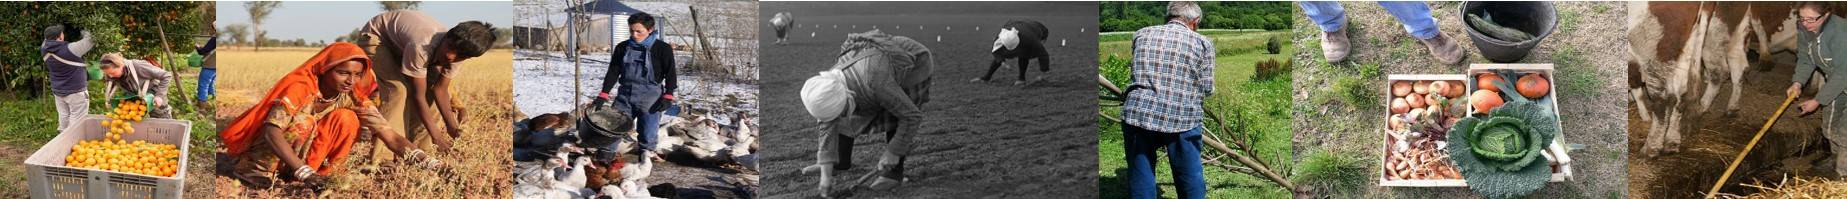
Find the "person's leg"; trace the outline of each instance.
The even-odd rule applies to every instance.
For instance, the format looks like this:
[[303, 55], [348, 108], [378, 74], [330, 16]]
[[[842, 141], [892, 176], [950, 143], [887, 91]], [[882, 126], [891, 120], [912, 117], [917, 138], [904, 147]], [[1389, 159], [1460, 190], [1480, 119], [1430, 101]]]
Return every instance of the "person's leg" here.
[[1018, 80], [1016, 81], [1022, 82], [1026, 80], [1026, 75], [1027, 70], [1030, 66], [1031, 59], [1027, 57], [1018, 57], [1018, 62], [1016, 67], [1018, 72]]
[[1124, 142], [1123, 146], [1128, 166], [1125, 176], [1128, 185], [1130, 198], [1139, 199], [1149, 199], [1159, 197], [1159, 189], [1154, 174], [1154, 161], [1159, 158], [1155, 151], [1159, 146], [1152, 142], [1154, 132], [1145, 130], [1131, 125], [1123, 124], [1121, 128]]
[[77, 125], [89, 113], [89, 98], [86, 90], [61, 97], [57, 97], [55, 100], [58, 106], [62, 108], [59, 119], [62, 126], [60, 129], [67, 128]]
[[1176, 135], [1174, 139], [1166, 140], [1166, 150], [1178, 196], [1184, 199], [1204, 199], [1207, 189], [1203, 174], [1203, 167], [1200, 157], [1200, 147], [1202, 143], [1202, 128], [1198, 127]]
[[1038, 57], [1040, 64], [1041, 68], [1040, 72], [1049, 72], [1050, 56], [1048, 55], [1040, 55]]
[[1436, 36], [1439, 33], [1437, 21], [1431, 15], [1431, 11], [1426, 2], [1418, 1], [1381, 1], [1377, 3], [1398, 20], [1409, 34], [1418, 39], [1429, 39]]
[[646, 112], [637, 117], [638, 125], [638, 138], [640, 146], [648, 151], [654, 151], [658, 144], [659, 134], [659, 120], [661, 116], [660, 113]]
[[[395, 128], [403, 133], [406, 137], [414, 142], [419, 135], [426, 133], [420, 129], [412, 129], [410, 124], [414, 123], [407, 117], [408, 91], [408, 77], [403, 75], [401, 71], [401, 65], [395, 51], [388, 47], [369, 48], [375, 52], [369, 55], [374, 64], [373, 70], [378, 86], [374, 97], [380, 101], [377, 106], [381, 116], [385, 119], [387, 127]], [[374, 139], [368, 158], [370, 159], [363, 169], [372, 169], [379, 163], [387, 161], [394, 156], [384, 142]]]
[[54, 107], [57, 112], [57, 118], [56, 116], [57, 124], [56, 129], [61, 131], [71, 123], [74, 122], [67, 119], [73, 111], [69, 109], [69, 105], [64, 101], [65, 96], [56, 96], [54, 93]]
[[1297, 3], [1298, 5], [1309, 18], [1313, 22], [1324, 32], [1334, 32], [1331, 30], [1339, 30], [1343, 28], [1346, 20], [1344, 9], [1337, 1], [1302, 1]]
[[271, 149], [267, 139], [255, 139], [249, 146], [249, 150], [238, 156], [230, 158], [234, 161], [231, 171], [232, 177], [242, 182], [246, 187], [260, 189], [265, 189], [271, 187], [278, 176], [277, 167], [279, 160]]
[[1462, 49], [1453, 40], [1442, 33], [1438, 27], [1438, 23], [1435, 18], [1431, 16], [1431, 11], [1425, 2], [1405, 2], [1397, 1], [1385, 2], [1377, 2], [1398, 20], [1409, 34], [1424, 43], [1434, 58], [1445, 64], [1454, 64], [1459, 63], [1465, 54]]
[[1338, 2], [1324, 1], [1310, 1], [1308, 2], [1298, 2], [1298, 4], [1310, 18], [1322, 30], [1320, 46], [1323, 52], [1325, 59], [1330, 63], [1342, 62], [1348, 56], [1350, 51], [1348, 38], [1346, 34], [1345, 26], [1346, 18], [1344, 14], [1344, 10]]
[[203, 68], [200, 72], [198, 80], [196, 99], [200, 104], [206, 104], [207, 101], [215, 92], [214, 88], [216, 75], [215, 68]]
[[1828, 139], [1831, 151], [1834, 155], [1835, 164], [1833, 170], [1838, 175], [1843, 176], [1847, 176], [1847, 115], [1842, 115], [1847, 113], [1847, 107], [1841, 107], [1847, 104], [1837, 100], [1829, 105], [1830, 112], [1826, 121], [1827, 128], [1824, 129], [1824, 137]]

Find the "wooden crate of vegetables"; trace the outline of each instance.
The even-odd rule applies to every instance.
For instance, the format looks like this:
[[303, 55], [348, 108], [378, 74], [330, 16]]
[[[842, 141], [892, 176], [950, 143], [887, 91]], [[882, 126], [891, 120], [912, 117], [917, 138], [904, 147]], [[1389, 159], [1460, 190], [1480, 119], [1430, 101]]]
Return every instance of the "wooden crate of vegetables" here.
[[1465, 89], [1461, 84], [1465, 81], [1464, 75], [1404, 75], [1394, 74], [1387, 77], [1385, 101], [1388, 109], [1381, 157], [1382, 171], [1378, 176], [1381, 186], [1422, 187], [1462, 186], [1460, 171], [1452, 165], [1443, 149], [1447, 144], [1441, 138], [1451, 124], [1455, 123], [1464, 111], [1460, 99]]
[[[1526, 128], [1517, 117], [1496, 118], [1491, 112], [1477, 112], [1477, 105], [1499, 105], [1507, 102], [1475, 96], [1477, 79], [1474, 75], [1443, 74], [1439, 75], [1390, 75], [1387, 79], [1385, 100], [1388, 109], [1381, 161], [1380, 186], [1395, 187], [1472, 187], [1467, 180], [1468, 172], [1485, 173], [1489, 176], [1511, 173], [1496, 170], [1503, 167], [1519, 172], [1524, 166], [1545, 167], [1545, 171], [1523, 170], [1547, 173], [1539, 179], [1527, 179], [1539, 183], [1570, 180], [1569, 158], [1561, 153], [1554, 155], [1554, 151], [1565, 151], [1557, 142], [1507, 144], [1500, 142], [1469, 142], [1471, 136], [1488, 135], [1498, 141], [1518, 133], [1483, 133], [1515, 128]], [[1523, 151], [1529, 147], [1536, 148], [1534, 157], [1524, 157], [1525, 152], [1495, 153], [1497, 160], [1488, 160], [1475, 154], [1478, 144], [1506, 150], [1481, 150], [1486, 152], [1507, 151]], [[1555, 131], [1557, 124], [1556, 111], [1535, 112], [1551, 116], [1534, 120], [1546, 122]], [[1552, 105], [1537, 106], [1534, 101], [1521, 103], [1523, 109], [1543, 108], [1549, 110], [1556, 110]], [[1547, 104], [1552, 103], [1551, 89], [1548, 84], [1542, 100]], [[1550, 78], [1549, 66], [1541, 70], [1532, 70]], [[1494, 127], [1486, 131], [1477, 131], [1477, 127]], [[1493, 190], [1504, 190], [1495, 184]], [[1466, 156], [1467, 160], [1458, 160], [1459, 156]]]

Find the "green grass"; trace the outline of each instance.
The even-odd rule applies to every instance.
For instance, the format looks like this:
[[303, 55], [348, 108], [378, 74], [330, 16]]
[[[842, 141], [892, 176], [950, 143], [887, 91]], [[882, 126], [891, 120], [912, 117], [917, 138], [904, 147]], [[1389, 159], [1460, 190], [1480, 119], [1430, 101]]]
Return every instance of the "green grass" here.
[[1561, 30], [1557, 32], [1564, 33], [1569, 33], [1575, 31], [1578, 26], [1581, 17], [1584, 13], [1574, 12], [1560, 12], [1559, 17], [1558, 25], [1557, 27]]
[[1561, 95], [1576, 95], [1596, 98], [1598, 94], [1598, 89], [1604, 88], [1607, 82], [1602, 81], [1602, 77], [1598, 69], [1594, 66], [1590, 65], [1589, 61], [1584, 59], [1580, 52], [1573, 47], [1566, 46], [1559, 48], [1553, 58], [1554, 66], [1556, 70], [1555, 75], [1558, 82], [1554, 84], [1565, 85], [1569, 86], [1558, 86], [1554, 88], [1560, 89]]
[[53, 97], [48, 95], [26, 100], [23, 96], [7, 96], [0, 100], [0, 115], [4, 115], [10, 118], [0, 122], [0, 133], [0, 143], [14, 147], [28, 150], [36, 148], [57, 135], [55, 128], [57, 124], [56, 113]]
[[1295, 174], [1294, 180], [1300, 186], [1312, 186], [1328, 191], [1320, 194], [1332, 196], [1348, 196], [1361, 195], [1357, 191], [1369, 181], [1370, 173], [1367, 166], [1368, 162], [1360, 156], [1351, 155], [1316, 149], [1308, 152]]
[[[1208, 97], [1206, 106], [1229, 120], [1228, 125], [1209, 122], [1205, 125], [1224, 140], [1233, 137], [1248, 137], [1257, 153], [1254, 157], [1270, 164], [1273, 171], [1286, 176], [1291, 167], [1292, 145], [1290, 139], [1293, 134], [1289, 107], [1277, 104], [1289, 104], [1292, 78], [1286, 75], [1269, 80], [1252, 82], [1256, 61], [1274, 59], [1280, 61], [1288, 60], [1294, 49], [1286, 46], [1281, 54], [1264, 54], [1264, 42], [1271, 37], [1288, 36], [1288, 31], [1202, 31], [1204, 35], [1212, 37], [1220, 56], [1215, 58], [1214, 93]], [[1099, 185], [1102, 198], [1123, 198], [1127, 196], [1125, 180], [1120, 172], [1127, 172], [1120, 124], [1099, 117]], [[1287, 198], [1292, 193], [1263, 178], [1232, 171], [1209, 163], [1204, 167], [1209, 192], [1207, 198]], [[1100, 37], [1100, 74], [1123, 86], [1129, 77], [1128, 62], [1131, 43], [1129, 34], [1106, 34]], [[1176, 197], [1171, 175], [1165, 163], [1167, 159], [1163, 156], [1155, 167], [1158, 185], [1162, 188], [1163, 197]], [[1100, 111], [1112, 118], [1119, 117], [1120, 111], [1119, 102], [1104, 100]], [[1204, 149], [1201, 154], [1209, 158], [1218, 153], [1211, 149]], [[1243, 166], [1227, 158], [1218, 161], [1225, 164]], [[1215, 129], [1230, 129], [1238, 132], [1219, 132]]]

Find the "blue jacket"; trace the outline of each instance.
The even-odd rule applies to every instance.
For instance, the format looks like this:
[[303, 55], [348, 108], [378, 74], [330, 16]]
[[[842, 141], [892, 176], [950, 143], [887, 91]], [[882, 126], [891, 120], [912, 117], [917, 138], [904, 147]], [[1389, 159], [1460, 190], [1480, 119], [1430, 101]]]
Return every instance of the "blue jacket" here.
[[58, 96], [64, 96], [80, 92], [86, 91], [88, 78], [86, 71], [86, 64], [80, 52], [88, 49], [71, 50], [74, 44], [62, 41], [45, 40], [41, 46], [40, 52], [49, 56], [43, 57], [51, 84], [52, 92]]

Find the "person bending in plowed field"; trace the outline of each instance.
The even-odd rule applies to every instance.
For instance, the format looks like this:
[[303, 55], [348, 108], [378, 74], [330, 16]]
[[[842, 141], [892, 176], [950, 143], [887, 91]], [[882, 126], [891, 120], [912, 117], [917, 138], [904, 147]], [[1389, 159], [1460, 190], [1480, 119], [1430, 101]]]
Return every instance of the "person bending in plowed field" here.
[[934, 66], [933, 55], [927, 47], [907, 37], [887, 35], [877, 30], [862, 33], [849, 34], [835, 65], [830, 69], [806, 80], [800, 94], [806, 108], [822, 125], [819, 133], [820, 145], [817, 154], [817, 163], [802, 169], [804, 174], [820, 173], [819, 189], [823, 196], [829, 196], [836, 172], [850, 169], [852, 140], [858, 136], [876, 131], [885, 131], [887, 144], [875, 172], [883, 172], [871, 187], [877, 190], [891, 189], [903, 181], [903, 162], [909, 153], [911, 139], [919, 130], [925, 114], [920, 108], [929, 99], [928, 92]]
[[[991, 80], [993, 75], [1007, 59], [1018, 59], [1018, 80], [1014, 81], [1015, 86], [1027, 83], [1026, 74], [1032, 59], [1038, 59], [1041, 73], [1049, 71], [1050, 57], [1043, 43], [1049, 35], [1046, 27], [1039, 22], [1030, 20], [1014, 20], [1004, 24], [992, 48], [991, 53], [994, 58], [988, 71], [983, 77], [971, 81], [976, 82], [982, 82]], [[1043, 80], [1043, 75], [1034, 81]]]
[[219, 138], [233, 162], [219, 165], [231, 165], [232, 177], [252, 188], [268, 188], [277, 179], [300, 181], [339, 173], [362, 129], [371, 131], [377, 140], [383, 140], [390, 150], [404, 162], [428, 168], [441, 166], [441, 162], [427, 156], [422, 149], [415, 149], [404, 136], [389, 126], [369, 97], [377, 87], [370, 70], [372, 63], [357, 46], [349, 43], [334, 43], [286, 75], [254, 106], [239, 116], [226, 128], [219, 133]]

